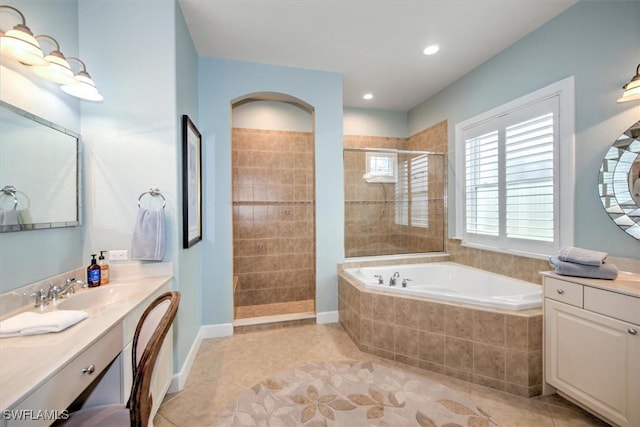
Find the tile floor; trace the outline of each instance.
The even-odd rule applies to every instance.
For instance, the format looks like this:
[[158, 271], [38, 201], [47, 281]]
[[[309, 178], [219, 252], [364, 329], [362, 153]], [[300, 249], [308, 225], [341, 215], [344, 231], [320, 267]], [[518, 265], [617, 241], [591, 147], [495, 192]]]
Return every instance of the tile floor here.
[[359, 351], [339, 324], [321, 325], [316, 324], [236, 334], [229, 337], [205, 340], [202, 344], [183, 391], [166, 396], [154, 421], [155, 427], [210, 426], [217, 413], [225, 407], [227, 402], [246, 389], [266, 378], [279, 372], [295, 366], [337, 360], [370, 360], [379, 364], [409, 370], [446, 385], [468, 398], [490, 414], [500, 427], [520, 426], [527, 427], [571, 427], [608, 426], [601, 421], [556, 395], [529, 399], [515, 396], [426, 371], [419, 370]]

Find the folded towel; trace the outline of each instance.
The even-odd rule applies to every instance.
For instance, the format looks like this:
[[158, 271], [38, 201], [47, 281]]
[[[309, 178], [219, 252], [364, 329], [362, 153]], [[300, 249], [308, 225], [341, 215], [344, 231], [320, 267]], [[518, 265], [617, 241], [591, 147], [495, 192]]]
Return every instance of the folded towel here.
[[0, 226], [4, 226], [17, 225], [19, 224], [19, 217], [18, 212], [14, 209], [10, 209], [6, 210], [0, 209]]
[[165, 239], [165, 222], [164, 209], [154, 209], [140, 208], [136, 219], [131, 248], [131, 258], [137, 260], [149, 260], [162, 261], [164, 257], [166, 244]]
[[74, 310], [57, 310], [44, 313], [28, 312], [24, 312], [0, 322], [0, 338], [16, 336], [22, 336], [55, 332], [61, 331], [83, 320], [89, 316], [86, 312]]
[[568, 246], [561, 249], [558, 254], [558, 258], [560, 261], [569, 262], [585, 265], [594, 266], [599, 266], [603, 264], [608, 255], [607, 253], [574, 247]]
[[551, 257], [549, 261], [556, 274], [569, 276], [612, 280], [616, 279], [618, 272], [617, 267], [613, 264], [605, 262], [598, 267], [562, 261], [557, 258], [559, 257]]

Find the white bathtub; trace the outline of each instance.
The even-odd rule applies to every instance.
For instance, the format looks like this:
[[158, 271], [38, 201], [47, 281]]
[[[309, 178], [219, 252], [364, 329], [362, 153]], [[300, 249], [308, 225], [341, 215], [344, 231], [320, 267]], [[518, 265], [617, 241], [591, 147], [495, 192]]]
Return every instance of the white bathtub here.
[[[542, 307], [542, 287], [536, 284], [449, 262], [438, 262], [436, 263], [413, 264], [377, 267], [365, 267], [345, 269], [346, 273], [359, 281], [367, 288], [372, 290], [425, 297], [429, 298], [473, 304], [511, 310], [521, 310]], [[389, 280], [396, 271], [400, 276], [396, 286], [389, 286]], [[381, 275], [384, 283], [379, 285], [379, 279], [374, 275]], [[402, 287], [402, 281], [407, 278], [406, 287]]]

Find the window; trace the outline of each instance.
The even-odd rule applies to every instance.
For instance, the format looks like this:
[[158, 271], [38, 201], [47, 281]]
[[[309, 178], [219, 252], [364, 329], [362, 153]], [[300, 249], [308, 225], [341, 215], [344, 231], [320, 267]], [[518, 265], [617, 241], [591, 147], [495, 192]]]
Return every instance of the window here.
[[396, 224], [427, 228], [428, 226], [428, 157], [426, 154], [414, 157], [409, 160], [403, 161], [399, 168], [398, 180], [395, 187], [396, 197], [396, 205], [395, 220]]
[[456, 227], [463, 240], [463, 244], [514, 253], [544, 256], [552, 255], [563, 245], [573, 245], [573, 79], [570, 78], [462, 123], [456, 126], [456, 169], [463, 172], [457, 174], [456, 203], [462, 208], [457, 210]]
[[384, 153], [366, 152], [366, 171], [364, 178], [366, 182], [379, 183], [396, 183], [396, 172], [397, 154], [393, 153]]

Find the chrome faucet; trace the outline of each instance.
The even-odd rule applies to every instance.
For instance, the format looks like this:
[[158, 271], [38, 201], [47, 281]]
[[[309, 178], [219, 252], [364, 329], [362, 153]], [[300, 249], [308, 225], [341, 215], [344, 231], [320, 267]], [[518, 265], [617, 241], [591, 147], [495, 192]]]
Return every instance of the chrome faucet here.
[[390, 279], [389, 280], [389, 286], [396, 286], [397, 282], [397, 281], [400, 277], [400, 273], [398, 272], [394, 272], [394, 273]]
[[406, 288], [409, 281], [411, 281], [411, 279], [407, 278], [405, 278], [403, 279], [401, 284], [403, 288]]
[[374, 275], [374, 277], [378, 279], [378, 284], [382, 284], [384, 283], [382, 275]]
[[66, 280], [65, 284], [61, 287], [56, 285], [49, 284], [48, 300], [55, 301], [61, 297], [64, 297], [65, 295], [72, 294], [75, 292], [76, 285], [84, 286], [84, 282], [75, 279], [75, 278], [71, 278]]

